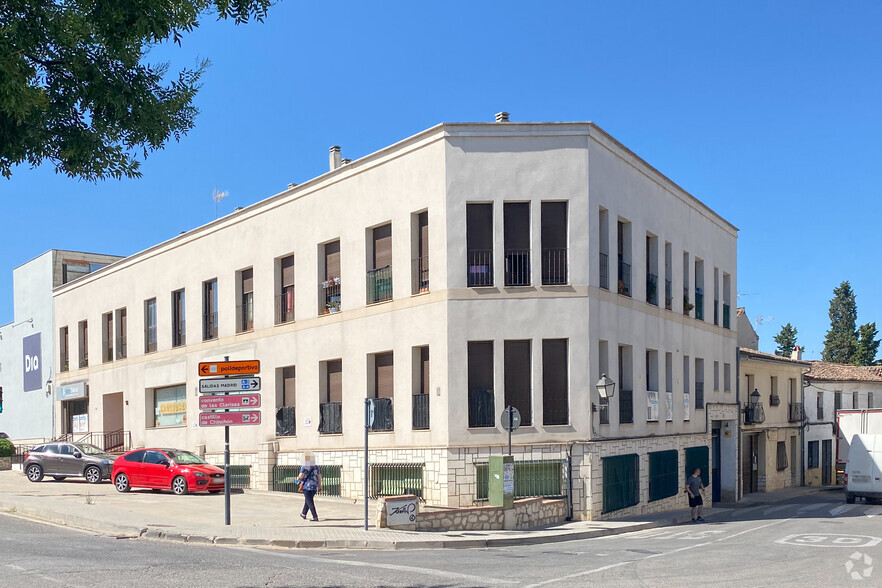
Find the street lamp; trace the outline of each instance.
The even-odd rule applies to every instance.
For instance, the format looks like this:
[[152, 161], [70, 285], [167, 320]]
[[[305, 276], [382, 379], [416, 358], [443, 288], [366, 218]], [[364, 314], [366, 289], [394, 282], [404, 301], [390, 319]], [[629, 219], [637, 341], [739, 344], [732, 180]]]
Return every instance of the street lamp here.
[[604, 373], [598, 381], [596, 385], [596, 388], [601, 398], [611, 398], [614, 396], [615, 386], [616, 383]]
[[757, 406], [761, 398], [761, 396], [756, 388], [750, 395], [750, 402], [751, 408], [755, 409]]

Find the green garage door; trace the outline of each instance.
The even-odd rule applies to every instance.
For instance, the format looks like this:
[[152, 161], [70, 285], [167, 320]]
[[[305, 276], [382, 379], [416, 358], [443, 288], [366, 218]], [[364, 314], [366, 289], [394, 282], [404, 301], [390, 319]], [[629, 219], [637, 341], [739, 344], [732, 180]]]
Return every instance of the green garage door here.
[[686, 479], [691, 476], [695, 468], [701, 468], [701, 476], [703, 484], [707, 487], [709, 486], [709, 448], [705, 446], [685, 448], [685, 469]]
[[678, 478], [679, 471], [678, 464], [678, 452], [673, 450], [649, 453], [649, 502], [677, 495], [679, 489]]
[[603, 458], [603, 512], [610, 512], [626, 508], [639, 503], [639, 457], [636, 453], [627, 455], [607, 457]]

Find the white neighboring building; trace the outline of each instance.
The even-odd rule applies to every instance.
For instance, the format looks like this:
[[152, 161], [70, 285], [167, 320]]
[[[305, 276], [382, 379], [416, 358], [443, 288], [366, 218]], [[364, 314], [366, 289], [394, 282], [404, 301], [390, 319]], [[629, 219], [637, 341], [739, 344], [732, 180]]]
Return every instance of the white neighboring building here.
[[805, 409], [807, 415], [805, 462], [805, 485], [831, 485], [837, 483], [836, 468], [836, 412], [841, 409], [861, 409], [882, 407], [882, 366], [856, 366], [818, 361], [812, 361], [810, 371], [806, 374]]
[[[230, 433], [236, 463], [251, 467], [251, 487], [281, 487], [306, 450], [314, 451], [318, 463], [336, 467], [341, 495], [361, 495], [364, 398], [378, 398], [378, 421], [370, 437], [373, 489], [377, 495], [417, 488], [432, 504], [467, 505], [486, 497], [486, 457], [504, 451], [508, 437], [497, 422], [505, 405], [517, 406], [524, 422], [513, 438], [515, 459], [542, 462], [519, 465], [522, 476], [542, 471], [542, 480], [524, 493], [555, 495], [570, 492], [575, 518], [605, 518], [684, 507], [685, 470], [700, 464], [714, 481], [715, 497], [738, 498], [736, 339], [729, 305], [736, 291], [736, 228], [591, 123], [507, 123], [441, 124], [348, 164], [332, 147], [330, 172], [140, 253], [55, 291], [56, 333], [67, 352], [55, 358], [67, 390], [88, 389], [88, 430], [104, 432], [123, 425], [135, 446], [175, 446], [203, 451], [214, 461], [223, 449], [223, 429], [199, 427], [197, 364], [201, 361], [260, 359], [262, 380], [261, 426], [237, 427]], [[602, 401], [594, 385], [604, 372], [617, 383], [611, 402]], [[68, 433], [69, 401], [58, 400], [57, 425]]]
[[0, 387], [3, 391], [3, 411], [0, 415], [0, 430], [6, 433], [16, 442], [40, 441], [54, 437], [54, 405], [51, 395], [52, 380], [55, 372], [55, 364], [52, 289], [121, 258], [113, 256], [58, 250], [51, 250], [13, 269], [13, 295], [14, 305], [13, 322], [0, 326]]

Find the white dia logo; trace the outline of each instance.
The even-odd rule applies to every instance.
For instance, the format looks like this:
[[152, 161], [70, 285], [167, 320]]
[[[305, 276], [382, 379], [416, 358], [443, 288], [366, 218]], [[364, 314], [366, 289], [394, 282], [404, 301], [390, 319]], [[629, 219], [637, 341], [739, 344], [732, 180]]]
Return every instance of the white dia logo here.
[[24, 355], [24, 361], [25, 365], [24, 365], [26, 373], [33, 371], [39, 370], [39, 360], [38, 356], [34, 356]]
[[[853, 580], [861, 580], [870, 578], [873, 571], [872, 562], [872, 558], [867, 554], [859, 552], [856, 552], [851, 555], [849, 559], [845, 564], [846, 571], [848, 572]], [[861, 562], [862, 562], [864, 566], [863, 570], [856, 569]]]

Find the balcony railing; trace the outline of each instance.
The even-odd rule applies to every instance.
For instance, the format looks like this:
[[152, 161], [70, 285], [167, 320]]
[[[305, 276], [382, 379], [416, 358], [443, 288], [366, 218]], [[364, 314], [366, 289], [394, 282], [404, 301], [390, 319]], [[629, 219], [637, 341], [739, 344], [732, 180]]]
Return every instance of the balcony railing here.
[[124, 336], [118, 336], [116, 339], [116, 360], [127, 359], [127, 338]]
[[429, 411], [430, 403], [430, 394], [416, 394], [412, 396], [412, 428], [416, 430], [425, 430], [430, 428], [430, 415]]
[[759, 424], [765, 422], [765, 416], [763, 407], [761, 403], [759, 403], [755, 406], [747, 406], [743, 408], [744, 420], [744, 425]]
[[113, 346], [106, 341], [105, 340], [103, 347], [102, 359], [103, 363], [108, 363], [114, 361], [114, 353]]
[[599, 414], [599, 424], [609, 424], [609, 399], [601, 398], [597, 406], [598, 416]]
[[65, 372], [69, 371], [69, 359], [68, 355], [65, 353], [61, 355], [60, 362], [60, 372]]
[[366, 296], [367, 304], [372, 304], [385, 301], [392, 300], [393, 296], [392, 291], [392, 265], [381, 268], [373, 269], [367, 271], [367, 294]]
[[342, 433], [342, 402], [334, 402], [330, 403], [320, 403], [320, 413], [319, 432], [323, 434], [337, 434]]
[[658, 276], [651, 273], [647, 273], [646, 280], [646, 302], [653, 305], [658, 305]]
[[602, 252], [599, 254], [600, 258], [600, 269], [599, 273], [600, 283], [600, 287], [609, 290], [609, 265], [608, 254]]
[[704, 382], [696, 381], [695, 384], [695, 409], [698, 410], [704, 409]]
[[467, 253], [468, 287], [492, 286], [494, 284], [493, 273], [493, 250], [469, 250]]
[[730, 329], [730, 305], [723, 303], [723, 315], [722, 320], [723, 324], [723, 328]]
[[79, 363], [79, 367], [82, 368], [88, 367], [89, 364], [87, 355], [80, 357]]
[[373, 398], [374, 412], [374, 420], [370, 430], [377, 431], [392, 431], [394, 428], [394, 419], [392, 398]]
[[181, 320], [179, 324], [174, 324], [172, 328], [172, 347], [178, 347], [182, 346], [186, 344], [186, 330], [185, 321]]
[[218, 335], [218, 316], [217, 312], [203, 313], [203, 340], [205, 341], [217, 339]]
[[292, 288], [284, 293], [280, 294], [275, 297], [275, 324], [282, 324], [292, 322], [294, 321], [294, 290]]
[[341, 309], [341, 289], [339, 277], [334, 277], [322, 282], [322, 306], [320, 314], [327, 314], [339, 312]]
[[665, 279], [665, 310], [672, 310], [672, 302], [673, 298], [672, 291], [672, 283], [671, 279]]
[[553, 409], [547, 408], [543, 411], [543, 425], [565, 425], [569, 424], [569, 413], [567, 407]]
[[824, 410], [823, 406], [818, 406], [817, 409], [816, 420], [821, 422], [824, 418]]
[[562, 285], [568, 282], [567, 270], [568, 258], [568, 252], [566, 248], [547, 248], [542, 250], [542, 285]]
[[495, 427], [494, 392], [491, 390], [469, 390], [469, 428], [490, 427]]
[[618, 261], [618, 294], [619, 294], [631, 297], [631, 265], [621, 260]]
[[276, 414], [276, 437], [288, 436], [292, 436], [296, 435], [296, 414], [295, 407], [291, 406], [284, 406], [279, 408]]
[[689, 297], [689, 293], [688, 288], [684, 286], [683, 291], [683, 312], [684, 316], [689, 316], [690, 311], [694, 308], [694, 305], [690, 302]]
[[770, 406], [779, 406], [780, 404], [780, 396], [776, 395], [771, 395], [769, 401]]
[[704, 320], [704, 306], [703, 302], [704, 300], [703, 293], [696, 291], [695, 296], [695, 318], [698, 320]]
[[719, 301], [715, 299], [714, 301], [713, 312], [713, 324], [718, 326], [719, 324]]
[[237, 305], [236, 310], [236, 333], [242, 333], [252, 331], [254, 327], [253, 320], [253, 303], [248, 303]]
[[620, 391], [619, 400], [619, 423], [630, 424], [628, 423], [633, 423], [633, 390], [623, 390]]
[[149, 353], [157, 351], [157, 329], [156, 325], [150, 325], [145, 328], [145, 353]]
[[531, 274], [530, 253], [530, 249], [514, 249], [505, 251], [505, 286], [529, 286], [531, 283]]
[[429, 265], [428, 256], [423, 256], [412, 260], [412, 294], [417, 294], [427, 292], [429, 291]]

